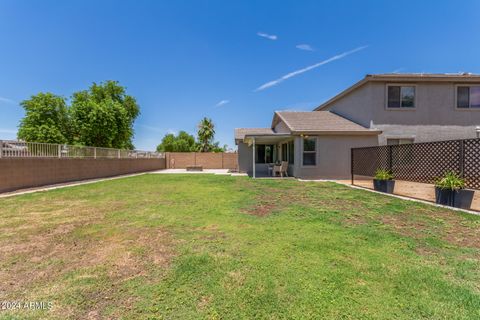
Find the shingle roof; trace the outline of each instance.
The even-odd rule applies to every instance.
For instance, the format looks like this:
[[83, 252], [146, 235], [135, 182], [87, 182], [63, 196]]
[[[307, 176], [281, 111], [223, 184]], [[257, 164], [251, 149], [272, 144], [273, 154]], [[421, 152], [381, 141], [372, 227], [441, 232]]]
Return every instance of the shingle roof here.
[[[274, 124], [276, 118], [277, 118], [284, 122], [294, 135], [303, 133], [308, 134], [320, 133], [349, 134], [379, 134], [381, 131], [364, 127], [332, 112], [328, 111], [313, 111], [309, 112], [291, 111], [276, 111], [274, 118]], [[235, 140], [244, 140], [246, 135], [282, 135], [269, 128], [235, 128]]]
[[235, 128], [235, 140], [243, 140], [245, 137], [245, 135], [251, 135], [274, 134], [275, 132], [270, 128]]
[[369, 129], [336, 114], [329, 111], [294, 112], [277, 111], [276, 115], [289, 127], [292, 132], [299, 133], [330, 132], [343, 132], [374, 133], [379, 131]]

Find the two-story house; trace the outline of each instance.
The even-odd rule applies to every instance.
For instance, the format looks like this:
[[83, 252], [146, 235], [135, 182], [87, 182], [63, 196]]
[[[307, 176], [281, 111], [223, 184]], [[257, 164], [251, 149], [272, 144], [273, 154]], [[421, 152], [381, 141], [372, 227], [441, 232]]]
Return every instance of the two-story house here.
[[310, 112], [275, 112], [270, 128], [235, 129], [235, 141], [238, 146], [239, 170], [253, 176], [269, 176], [272, 164], [278, 161], [289, 161], [288, 171], [291, 176], [307, 179], [324, 178], [348, 178], [350, 171], [350, 149], [356, 147], [471, 138], [475, 138], [480, 132], [480, 75], [464, 74], [390, 74], [368, 75], [363, 79]]

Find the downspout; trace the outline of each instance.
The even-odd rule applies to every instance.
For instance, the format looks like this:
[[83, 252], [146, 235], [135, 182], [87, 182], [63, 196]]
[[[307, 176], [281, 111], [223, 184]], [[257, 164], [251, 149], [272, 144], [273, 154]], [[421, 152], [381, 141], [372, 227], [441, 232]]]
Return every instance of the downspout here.
[[255, 137], [253, 137], [253, 147], [252, 158], [253, 178], [256, 178], [255, 167]]

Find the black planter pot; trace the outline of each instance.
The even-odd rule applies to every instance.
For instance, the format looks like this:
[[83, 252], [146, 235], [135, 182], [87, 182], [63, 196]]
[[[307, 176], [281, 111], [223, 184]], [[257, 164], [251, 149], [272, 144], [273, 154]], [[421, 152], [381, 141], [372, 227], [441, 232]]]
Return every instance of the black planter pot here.
[[440, 204], [459, 208], [468, 209], [471, 207], [472, 200], [474, 195], [474, 190], [459, 189], [461, 190], [449, 190], [441, 189], [435, 186], [435, 190], [436, 204]]
[[395, 181], [393, 180], [379, 180], [375, 179], [373, 180], [374, 190], [386, 193], [388, 193], [392, 194], [394, 190]]

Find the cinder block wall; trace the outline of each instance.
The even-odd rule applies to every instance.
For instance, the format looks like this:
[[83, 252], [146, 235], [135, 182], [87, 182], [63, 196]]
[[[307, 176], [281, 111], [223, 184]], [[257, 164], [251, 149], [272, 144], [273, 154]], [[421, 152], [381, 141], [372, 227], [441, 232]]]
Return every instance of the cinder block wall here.
[[59, 183], [114, 176], [118, 175], [150, 171], [154, 170], [165, 169], [165, 158], [161, 159], [67, 159], [45, 158], [4, 158], [0, 160], [0, 192], [4, 192], [27, 188]]
[[188, 166], [193, 165], [199, 165], [206, 169], [227, 169], [236, 170], [238, 167], [238, 153], [213, 153], [209, 152], [203, 153], [187, 152], [183, 153], [179, 152], [167, 152], [166, 155], [166, 164], [167, 168], [184, 169]]

